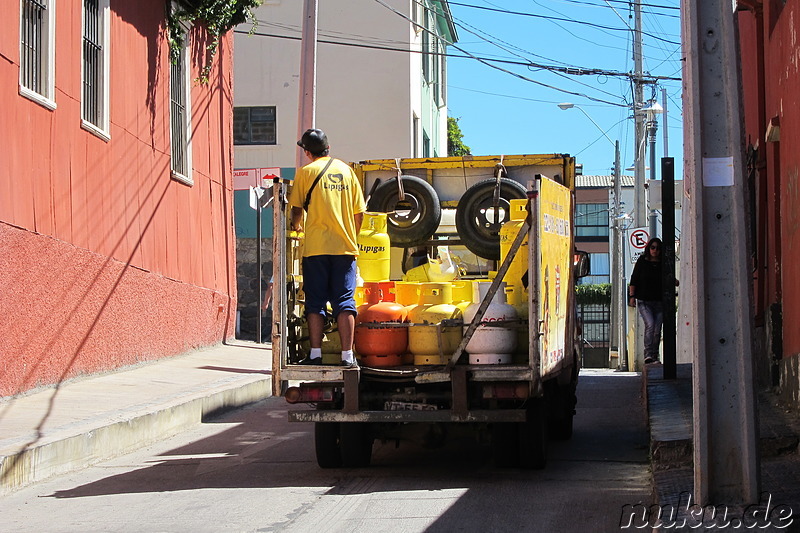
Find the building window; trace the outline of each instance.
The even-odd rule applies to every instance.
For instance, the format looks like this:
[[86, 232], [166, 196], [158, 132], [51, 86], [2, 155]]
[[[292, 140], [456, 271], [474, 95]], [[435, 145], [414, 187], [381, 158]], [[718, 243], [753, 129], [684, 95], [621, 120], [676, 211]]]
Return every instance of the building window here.
[[193, 184], [191, 176], [191, 152], [190, 148], [191, 120], [190, 85], [188, 53], [188, 38], [187, 43], [181, 51], [172, 55], [170, 74], [170, 119], [171, 165], [172, 177], [189, 185]]
[[38, 102], [51, 109], [55, 109], [54, 94], [54, 78], [55, 0], [21, 0], [20, 43], [20, 94]]
[[261, 107], [238, 107], [234, 109], [234, 145], [277, 145], [276, 106], [263, 106]]
[[108, 124], [108, 52], [108, 23], [109, 0], [83, 0], [83, 16], [82, 81], [83, 85], [82, 98], [82, 118], [84, 127], [107, 138]]
[[422, 157], [431, 157], [431, 144], [430, 139], [427, 134], [427, 133], [423, 131], [423, 138]]
[[609, 212], [607, 203], [592, 203], [588, 204], [579, 204], [576, 206], [575, 227], [576, 237], [584, 241], [607, 241], [609, 233]]

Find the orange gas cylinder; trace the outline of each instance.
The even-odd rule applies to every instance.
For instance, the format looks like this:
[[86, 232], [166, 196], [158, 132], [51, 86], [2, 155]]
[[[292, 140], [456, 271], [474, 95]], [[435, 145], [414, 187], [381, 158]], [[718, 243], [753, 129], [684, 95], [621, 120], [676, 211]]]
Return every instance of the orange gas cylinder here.
[[405, 307], [406, 311], [406, 315], [419, 304], [421, 283], [415, 282], [407, 282], [399, 281], [395, 283], [395, 301]]
[[366, 282], [364, 286], [366, 302], [358, 307], [357, 323], [373, 323], [396, 322], [403, 322], [406, 317], [406, 311], [404, 306], [394, 301], [383, 301], [382, 296], [383, 293], [379, 282]]
[[408, 332], [405, 326], [386, 326], [367, 324], [360, 324], [355, 327], [354, 345], [364, 365], [376, 367], [399, 366], [402, 362], [402, 355], [406, 352], [408, 341]]

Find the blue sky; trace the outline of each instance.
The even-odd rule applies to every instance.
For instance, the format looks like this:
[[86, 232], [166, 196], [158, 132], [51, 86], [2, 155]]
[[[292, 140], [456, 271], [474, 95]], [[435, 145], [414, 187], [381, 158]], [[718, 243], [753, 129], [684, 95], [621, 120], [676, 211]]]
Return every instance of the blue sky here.
[[[584, 166], [584, 174], [611, 174], [614, 157], [613, 145], [579, 109], [560, 110], [558, 103], [569, 102], [581, 107], [611, 139], [620, 141], [622, 170], [633, 165], [634, 157], [634, 131], [632, 115], [633, 88], [627, 77], [610, 75], [633, 72], [632, 45], [633, 12], [628, 2], [617, 0], [456, 0], [449, 3], [459, 37], [457, 45], [448, 49], [450, 55], [471, 54], [480, 58], [537, 64], [546, 67], [564, 67], [599, 70], [610, 74], [574, 75], [510, 63], [491, 63], [507, 72], [493, 68], [474, 59], [448, 58], [448, 104], [450, 116], [458, 118], [465, 142], [475, 155], [534, 153], [570, 153]], [[655, 76], [681, 78], [679, 0], [643, 0], [644, 71]], [[665, 80], [658, 83], [655, 97], [662, 103], [662, 88], [667, 89], [668, 155], [676, 159], [676, 179], [680, 179], [682, 152], [681, 82]], [[656, 158], [664, 156], [664, 115], [658, 121]], [[652, 97], [652, 88], [645, 87], [645, 100]], [[656, 174], [660, 179], [660, 162]]]

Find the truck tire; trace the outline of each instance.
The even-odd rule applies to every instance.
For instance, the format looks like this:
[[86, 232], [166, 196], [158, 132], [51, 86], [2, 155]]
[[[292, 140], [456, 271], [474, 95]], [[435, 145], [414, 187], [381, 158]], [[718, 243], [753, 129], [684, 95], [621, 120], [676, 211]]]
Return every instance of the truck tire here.
[[438, 228], [441, 220], [441, 208], [437, 194], [431, 185], [420, 177], [401, 175], [405, 199], [400, 203], [398, 192], [397, 178], [391, 179], [379, 185], [370, 198], [368, 206], [368, 211], [390, 213], [387, 218], [388, 232], [392, 246], [409, 247], [421, 245], [428, 241]]
[[532, 399], [533, 404], [527, 408], [527, 421], [522, 423], [518, 424], [519, 438], [519, 458], [521, 467], [531, 469], [542, 469], [546, 466], [548, 442], [548, 421], [545, 398]]
[[315, 448], [318, 465], [322, 468], [337, 468], [342, 466], [342, 459], [340, 441], [340, 423], [334, 422], [315, 422]]
[[366, 467], [370, 465], [373, 443], [373, 438], [369, 424], [365, 423], [352, 422], [350, 423], [340, 423], [340, 430], [341, 465], [350, 468]]
[[459, 201], [456, 211], [455, 220], [458, 233], [465, 246], [476, 255], [485, 259], [500, 260], [500, 227], [510, 219], [510, 199], [524, 199], [528, 196], [525, 187], [516, 181], [506, 178], [500, 178], [500, 188], [499, 207], [502, 211], [502, 216], [498, 217], [498, 223], [494, 222], [493, 209], [496, 180], [492, 178], [477, 183], [466, 190]]
[[519, 462], [519, 441], [517, 424], [513, 423], [496, 423], [492, 425], [490, 430], [492, 455], [495, 466], [501, 468], [510, 468], [517, 467]]
[[555, 417], [550, 420], [550, 436], [555, 440], [568, 440], [572, 437], [575, 408], [577, 401], [574, 385], [558, 386], [555, 402], [556, 404]]

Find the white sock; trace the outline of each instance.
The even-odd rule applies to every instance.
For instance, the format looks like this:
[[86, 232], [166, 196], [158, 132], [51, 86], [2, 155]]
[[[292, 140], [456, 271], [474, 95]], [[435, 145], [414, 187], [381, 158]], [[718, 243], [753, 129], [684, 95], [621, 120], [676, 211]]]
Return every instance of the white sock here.
[[342, 351], [341, 358], [343, 363], [349, 363], [353, 362], [354, 358], [352, 350], [345, 350], [347, 351]]
[[322, 357], [322, 355], [321, 348], [311, 348], [311, 350], [309, 358], [312, 359], [317, 359]]

